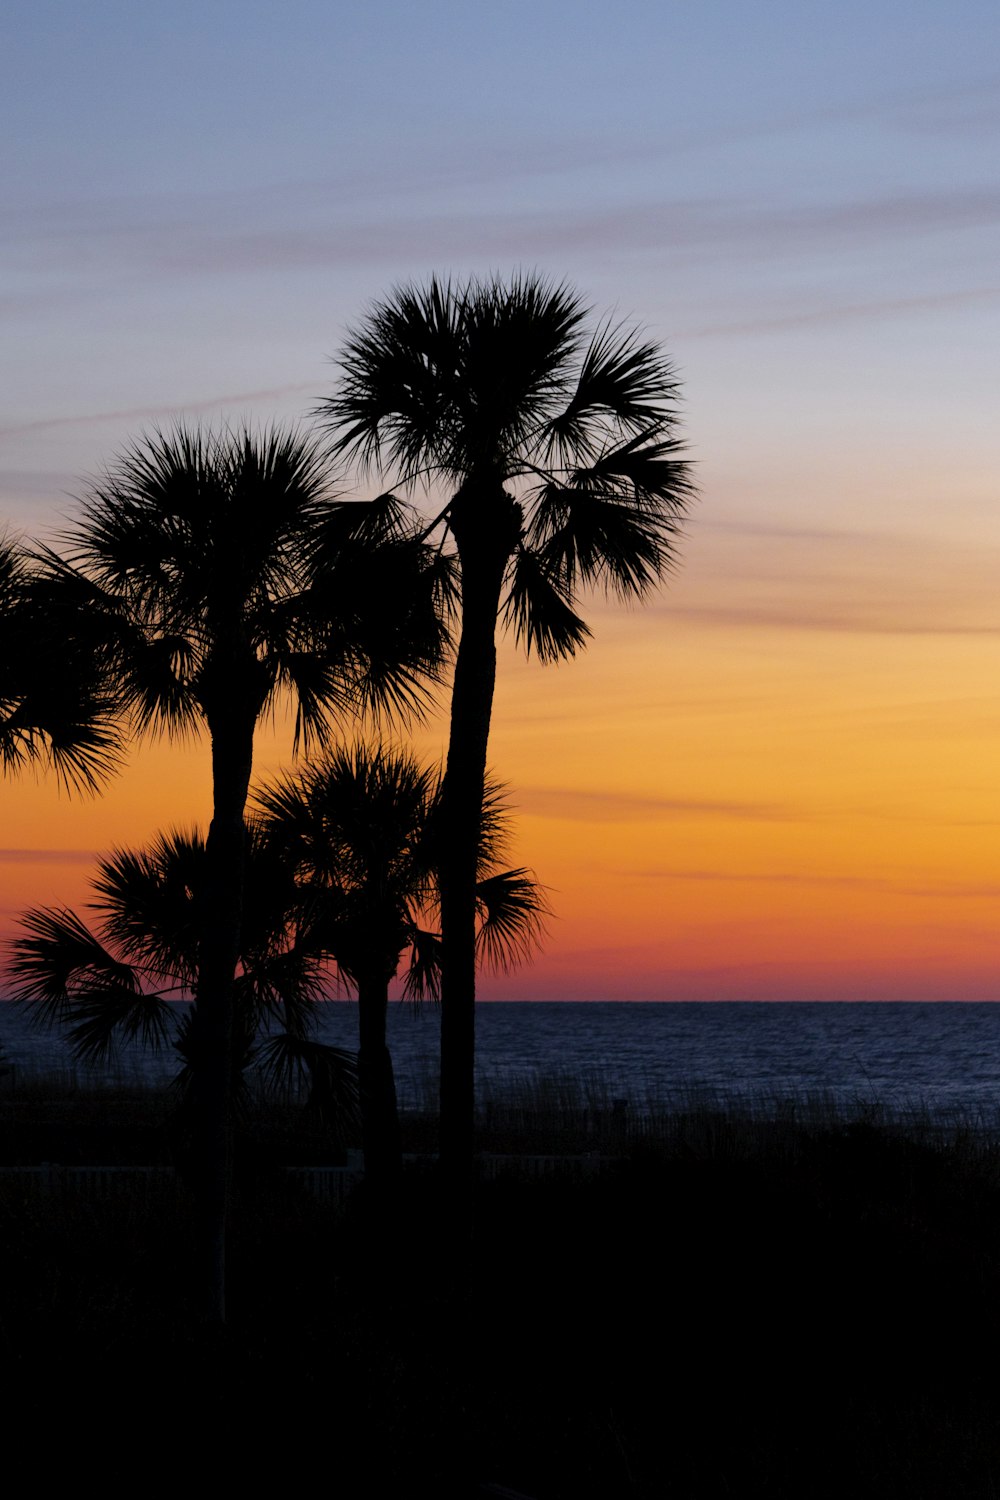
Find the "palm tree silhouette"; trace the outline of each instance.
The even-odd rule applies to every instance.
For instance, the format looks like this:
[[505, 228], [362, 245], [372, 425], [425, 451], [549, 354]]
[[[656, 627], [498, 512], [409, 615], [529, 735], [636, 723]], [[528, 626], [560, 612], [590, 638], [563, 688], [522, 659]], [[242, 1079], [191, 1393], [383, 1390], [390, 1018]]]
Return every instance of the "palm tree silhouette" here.
[[450, 732], [442, 805], [441, 911], [443, 935], [441, 1121], [442, 1158], [458, 1169], [472, 1162], [474, 1107], [475, 892], [478, 837], [496, 670], [495, 641], [498, 619], [544, 662], [572, 656], [590, 634], [576, 607], [580, 587], [596, 585], [626, 600], [645, 596], [673, 566], [679, 525], [692, 489], [675, 432], [677, 381], [661, 350], [634, 331], [606, 319], [587, 337], [588, 309], [568, 287], [528, 274], [453, 284], [433, 278], [425, 287], [403, 286], [373, 307], [345, 344], [340, 385], [316, 412], [335, 437], [335, 448], [399, 487], [439, 484], [448, 496], [427, 531], [445, 528], [452, 538], [460, 569], [460, 635], [452, 689]]
[[44, 554], [52, 583], [92, 631], [101, 630], [108, 671], [135, 732], [181, 734], [207, 727], [211, 745], [213, 805], [200, 898], [196, 1009], [202, 1063], [194, 1082], [204, 1178], [200, 1217], [209, 1315], [221, 1321], [225, 1314], [225, 1237], [230, 1171], [233, 986], [239, 958], [244, 859], [244, 814], [252, 766], [254, 730], [283, 695], [295, 702], [295, 745], [325, 744], [336, 716], [420, 707], [440, 649], [439, 603], [448, 578], [445, 564], [428, 565], [426, 549], [407, 533], [403, 509], [389, 496], [361, 506], [332, 501], [327, 460], [319, 446], [277, 426], [258, 433], [245, 426], [214, 431], [180, 427], [133, 443], [87, 494], [80, 518], [64, 538], [64, 555]]
[[8, 774], [45, 759], [51, 764], [66, 787], [93, 791], [117, 768], [120, 742], [116, 733], [114, 696], [105, 686], [99, 651], [87, 634], [73, 628], [51, 597], [28, 556], [8, 537], [0, 539], [0, 764]]
[[[359, 1022], [358, 1070], [366, 1178], [378, 1185], [394, 1179], [402, 1165], [394, 1070], [385, 1035], [390, 985], [405, 961], [403, 996], [415, 1001], [439, 996], [442, 944], [434, 921], [439, 901], [441, 779], [408, 751], [359, 742], [340, 748], [295, 776], [281, 779], [254, 794], [269, 837], [296, 869], [304, 892], [312, 893], [312, 916], [344, 980], [356, 991]], [[526, 868], [503, 870], [509, 832], [502, 787], [487, 781], [478, 831], [476, 906], [478, 960], [495, 969], [508, 969], [525, 957], [538, 940], [546, 907], [541, 889]]]
[[[145, 850], [118, 850], [99, 861], [88, 906], [97, 917], [92, 927], [66, 908], [36, 908], [21, 915], [22, 934], [13, 939], [5, 976], [12, 999], [31, 1004], [41, 1022], [64, 1029], [77, 1059], [96, 1062], [114, 1056], [122, 1043], [136, 1041], [153, 1052], [174, 1050], [178, 1064], [177, 1083], [186, 1096], [200, 1069], [199, 1028], [191, 1008], [178, 1013], [171, 1002], [194, 996], [198, 976], [199, 906], [207, 873], [206, 842], [198, 835], [175, 832], [157, 836]], [[357, 1110], [356, 1068], [352, 1055], [318, 1041], [313, 1034], [314, 1002], [325, 998], [329, 985], [328, 952], [288, 862], [279, 857], [257, 821], [248, 818], [239, 966], [234, 985], [233, 1085], [238, 1113], [248, 1098], [247, 1075], [251, 1070], [266, 1087], [277, 1090], [308, 1081], [311, 1102], [328, 1121], [345, 1124]]]

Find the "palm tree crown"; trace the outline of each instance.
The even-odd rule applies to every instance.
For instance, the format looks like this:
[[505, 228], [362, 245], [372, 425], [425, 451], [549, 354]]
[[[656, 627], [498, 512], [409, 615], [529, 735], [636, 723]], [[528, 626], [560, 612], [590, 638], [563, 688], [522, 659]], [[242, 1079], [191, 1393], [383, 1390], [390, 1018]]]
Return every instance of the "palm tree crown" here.
[[[374, 1184], [394, 1179], [402, 1163], [393, 1065], [385, 1037], [390, 984], [404, 963], [403, 994], [414, 1000], [439, 995], [443, 944], [435, 920], [439, 903], [442, 789], [440, 775], [420, 765], [410, 752], [358, 741], [255, 794], [270, 838], [297, 873], [306, 907], [337, 965], [341, 978], [357, 993], [359, 1024], [359, 1085], [366, 1174]], [[528, 870], [502, 868], [509, 834], [501, 787], [489, 783], [480, 820], [476, 892], [477, 958], [490, 968], [509, 968], [526, 956], [538, 940], [545, 908], [544, 896]]]
[[[179, 1061], [178, 1084], [190, 1085], [200, 1065], [197, 1028], [190, 1009], [178, 1012], [170, 1002], [193, 997], [198, 975], [199, 904], [207, 870], [205, 841], [198, 833], [162, 833], [142, 850], [117, 850], [99, 861], [89, 904], [95, 920], [89, 924], [67, 908], [36, 908], [21, 915], [22, 933], [13, 940], [6, 975], [10, 997], [30, 1004], [40, 1022], [64, 1028], [75, 1056], [85, 1061], [114, 1057], [121, 1043], [136, 1042], [151, 1050], [174, 1049]], [[329, 952], [293, 871], [255, 820], [249, 820], [239, 967], [234, 987], [235, 1041], [233, 1052], [234, 1088], [245, 1097], [247, 1071], [253, 1069], [266, 1085], [295, 1084], [306, 1074], [313, 1102], [354, 1113], [356, 1086], [353, 1058], [314, 1039], [313, 1003], [327, 997]]]
[[676, 435], [677, 380], [660, 349], [633, 330], [606, 320], [587, 335], [588, 309], [569, 288], [528, 275], [455, 285], [433, 278], [425, 288], [405, 287], [374, 306], [341, 355], [342, 378], [335, 394], [321, 403], [317, 412], [335, 435], [337, 448], [399, 485], [440, 480], [451, 494], [436, 520], [451, 527], [458, 549], [488, 528], [494, 549], [507, 552], [505, 615], [527, 646], [546, 660], [575, 651], [589, 632], [573, 608], [579, 585], [597, 584], [625, 597], [643, 595], [673, 566], [679, 523], [691, 494], [689, 470]]
[[[295, 871], [313, 921], [345, 981], [355, 987], [369, 974], [384, 987], [399, 974], [403, 959], [402, 995], [414, 1001], [439, 997], [441, 946], [435, 918], [439, 904], [441, 777], [406, 749], [355, 741], [254, 793], [267, 836]], [[505, 869], [511, 829], [504, 788], [492, 779], [487, 784], [480, 823], [477, 875], [477, 946], [480, 965], [503, 972], [525, 959], [540, 940], [546, 905], [541, 887], [526, 868]]]
[[[331, 493], [327, 459], [318, 445], [277, 427], [258, 434], [246, 427], [215, 432], [197, 429], [152, 434], [129, 447], [83, 502], [80, 519], [67, 534], [64, 558], [45, 553], [45, 562], [93, 618], [103, 617], [116, 682], [136, 729], [179, 733], [241, 714], [260, 718], [284, 691], [296, 702], [296, 739], [327, 738], [331, 714], [419, 705], [441, 642], [429, 593], [422, 611], [412, 583], [423, 561], [406, 528], [405, 512], [388, 496], [367, 505], [339, 503]], [[408, 611], [392, 607], [405, 576], [410, 585]]]

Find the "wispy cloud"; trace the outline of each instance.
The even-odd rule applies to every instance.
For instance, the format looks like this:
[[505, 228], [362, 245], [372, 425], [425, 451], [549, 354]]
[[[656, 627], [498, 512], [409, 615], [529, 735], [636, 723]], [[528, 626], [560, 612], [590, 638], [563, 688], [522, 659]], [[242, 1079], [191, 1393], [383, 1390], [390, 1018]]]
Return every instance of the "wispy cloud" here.
[[709, 627], [882, 635], [987, 638], [1000, 633], [1000, 606], [996, 586], [1000, 548], [878, 530], [820, 528], [780, 523], [745, 523], [724, 519], [700, 527], [693, 522], [689, 549], [700, 565], [681, 574], [675, 587], [648, 607], [663, 617]]
[[895, 883], [887, 879], [850, 875], [825, 875], [806, 872], [745, 872], [704, 869], [688, 869], [652, 868], [632, 870], [628, 873], [637, 878], [671, 881], [721, 883], [732, 884], [773, 884], [799, 886], [804, 885], [872, 889], [896, 889]]
[[161, 420], [178, 412], [203, 412], [223, 406], [240, 405], [256, 401], [275, 399], [289, 394], [315, 391], [315, 382], [311, 382], [214, 396], [172, 405], [139, 407], [100, 412], [79, 413], [41, 419], [0, 428], [0, 437], [65, 427], [88, 426], [138, 420]]
[[72, 483], [73, 477], [69, 472], [53, 470], [40, 470], [34, 471], [22, 469], [0, 468], [0, 492], [7, 494], [19, 493], [23, 495], [50, 497], [54, 494], [64, 493]]
[[943, 133], [976, 138], [988, 135], [991, 140], [1000, 124], [1000, 76], [994, 74], [964, 81], [961, 86], [926, 90], [918, 94], [904, 94], [891, 101], [884, 101], [876, 112], [883, 118], [909, 131], [932, 135], [938, 140]]
[[688, 619], [696, 623], [722, 627], [787, 629], [858, 634], [989, 636], [1000, 634], [1000, 617], [996, 624], [948, 623], [935, 620], [898, 617], [879, 617], [866, 613], [868, 605], [848, 598], [836, 605], [813, 605], [804, 600], [787, 606], [710, 604], [689, 606], [665, 603], [658, 607], [663, 614]]
[[516, 809], [537, 816], [584, 822], [619, 822], [646, 821], [652, 818], [674, 818], [681, 816], [700, 818], [721, 818], [726, 820], [773, 821], [795, 820], [799, 815], [794, 810], [772, 804], [677, 797], [664, 797], [598, 790], [572, 790], [531, 786], [517, 788], [514, 804]]
[[[57, 231], [42, 218], [7, 236], [8, 251], [26, 272], [55, 272], [101, 280], [125, 270], [150, 275], [304, 270], [399, 262], [402, 245], [410, 262], [561, 255], [584, 250], [717, 256], [729, 263], [735, 255], [783, 256], [821, 245], [825, 252], [848, 243], [897, 240], [910, 244], [915, 236], [995, 227], [1000, 221], [1000, 188], [949, 185], [885, 196], [801, 203], [756, 195], [659, 198], [610, 204], [602, 210], [452, 211], [372, 215], [362, 206], [340, 204], [327, 222], [308, 222], [315, 212], [304, 205], [275, 215], [265, 195], [199, 200], [182, 213], [168, 200], [128, 201], [115, 205], [73, 205]], [[994, 288], [973, 289], [972, 296], [992, 296]]]
[[819, 306], [748, 319], [723, 321], [676, 327], [673, 332], [675, 338], [708, 338], [761, 333], [848, 322], [869, 322], [874, 318], [904, 315], [912, 312], [987, 305], [1000, 300], [1000, 285], [986, 285], [981, 287], [955, 291], [945, 291], [901, 298], [887, 297], [861, 302], [838, 302], [826, 299]]
[[622, 872], [634, 878], [682, 882], [702, 882], [747, 885], [768, 885], [886, 892], [914, 898], [938, 900], [996, 900], [1000, 895], [1000, 883], [931, 882], [917, 885], [901, 877], [878, 877], [848, 874], [829, 875], [815, 872], [749, 872], [691, 869], [651, 868]]
[[0, 848], [0, 864], [11, 864], [15, 865], [26, 864], [91, 864], [96, 858], [95, 852], [91, 850], [52, 848], [48, 849]]
[[875, 546], [897, 549], [900, 539], [898, 533], [883, 530], [811, 525], [768, 520], [751, 521], [722, 516], [711, 516], [696, 512], [685, 524], [692, 532], [707, 531], [767, 542], [802, 542], [870, 549]]

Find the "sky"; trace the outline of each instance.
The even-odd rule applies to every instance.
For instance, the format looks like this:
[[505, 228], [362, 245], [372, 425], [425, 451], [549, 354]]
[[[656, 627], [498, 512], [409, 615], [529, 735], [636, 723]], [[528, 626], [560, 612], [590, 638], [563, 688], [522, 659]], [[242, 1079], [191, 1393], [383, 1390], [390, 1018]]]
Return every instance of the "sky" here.
[[[0, 230], [0, 522], [13, 532], [51, 540], [93, 477], [134, 437], [173, 420], [302, 420], [335, 383], [337, 349], [371, 302], [404, 281], [530, 269], [572, 283], [596, 310], [638, 324], [669, 353], [683, 387], [682, 424], [700, 491], [671, 580], [641, 609], [587, 601], [593, 639], [584, 656], [545, 668], [503, 645], [490, 757], [517, 810], [515, 855], [547, 885], [553, 911], [543, 952], [517, 975], [482, 980], [484, 997], [519, 999], [997, 999], [1000, 878], [1000, 528], [998, 524], [1000, 328], [1000, 11], [991, 0], [940, 3], [622, 0], [613, 9], [579, 0], [371, 3], [8, 0], [0, 38], [3, 221]], [[100, 800], [74, 800], [32, 775], [0, 784], [0, 934], [31, 904], [79, 904], [96, 855], [208, 817], [207, 747], [143, 744]], [[280, 724], [261, 734], [256, 763], [263, 776], [290, 764], [291, 740]], [[447, 737], [443, 710], [416, 734], [421, 753], [439, 760]]]

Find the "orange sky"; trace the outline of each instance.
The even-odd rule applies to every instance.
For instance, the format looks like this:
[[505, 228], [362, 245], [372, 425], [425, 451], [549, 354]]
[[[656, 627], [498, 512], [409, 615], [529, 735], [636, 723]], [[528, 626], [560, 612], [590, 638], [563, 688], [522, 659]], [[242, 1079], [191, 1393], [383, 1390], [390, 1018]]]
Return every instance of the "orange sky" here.
[[[952, 549], [916, 537], [889, 546], [877, 530], [819, 531], [710, 521], [703, 502], [688, 532], [683, 570], [647, 608], [627, 610], [597, 603], [588, 611], [595, 637], [580, 658], [551, 668], [525, 661], [509, 642], [502, 650], [490, 757], [518, 807], [516, 861], [530, 864], [549, 889], [553, 915], [544, 952], [512, 978], [483, 980], [483, 996], [499, 998], [994, 998], [997, 963], [998, 700], [996, 635], [988, 626], [995, 558], [966, 544]], [[205, 748], [159, 744], [136, 747], [127, 770], [99, 800], [70, 799], [45, 778], [5, 783], [6, 850], [0, 862], [0, 906], [6, 927], [25, 905], [79, 901], [95, 850], [141, 841], [160, 826], [206, 820], [209, 794]], [[288, 763], [289, 738], [284, 728], [261, 734], [256, 765], [262, 777]], [[414, 736], [423, 754], [441, 756], [446, 725], [442, 713]]]

